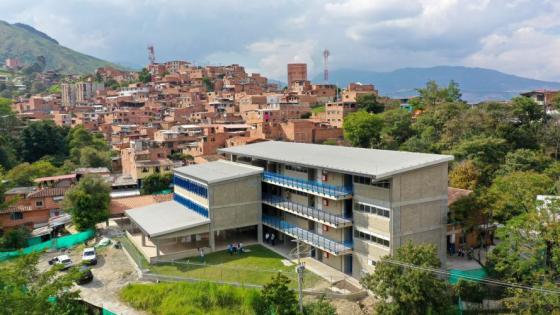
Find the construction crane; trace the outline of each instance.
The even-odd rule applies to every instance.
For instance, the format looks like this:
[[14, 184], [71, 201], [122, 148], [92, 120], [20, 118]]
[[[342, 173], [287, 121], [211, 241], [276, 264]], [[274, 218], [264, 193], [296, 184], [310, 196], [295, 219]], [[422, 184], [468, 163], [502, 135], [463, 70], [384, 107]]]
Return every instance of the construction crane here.
[[155, 50], [153, 45], [151, 44], [147, 46], [148, 52], [148, 57], [150, 65], [155, 63]]
[[330, 51], [327, 49], [326, 48], [323, 52], [324, 62], [324, 80], [327, 84], [328, 80], [328, 59], [330, 55]]

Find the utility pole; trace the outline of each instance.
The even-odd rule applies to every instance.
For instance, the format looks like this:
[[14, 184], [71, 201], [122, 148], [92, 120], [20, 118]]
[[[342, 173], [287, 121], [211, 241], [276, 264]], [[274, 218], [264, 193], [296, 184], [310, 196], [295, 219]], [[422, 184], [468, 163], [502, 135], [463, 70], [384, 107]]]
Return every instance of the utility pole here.
[[297, 262], [296, 271], [298, 275], [298, 285], [299, 303], [299, 307], [300, 313], [303, 313], [303, 273], [305, 269], [305, 266], [301, 263], [300, 242], [299, 238], [296, 238], [297, 254]]

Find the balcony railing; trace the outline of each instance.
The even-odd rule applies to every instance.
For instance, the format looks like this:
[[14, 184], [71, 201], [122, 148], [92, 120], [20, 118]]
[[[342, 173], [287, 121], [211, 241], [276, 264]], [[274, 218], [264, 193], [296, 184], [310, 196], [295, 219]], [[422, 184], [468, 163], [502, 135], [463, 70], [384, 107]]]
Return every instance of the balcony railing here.
[[272, 216], [263, 215], [262, 220], [264, 224], [280, 231], [281, 232], [298, 239], [305, 243], [323, 250], [335, 255], [342, 255], [351, 253], [352, 249], [352, 242], [349, 241], [345, 242], [340, 242], [334, 241], [322, 236], [308, 231], [297, 226]]
[[352, 189], [344, 186], [336, 186], [324, 183], [308, 180], [291, 177], [272, 172], [266, 171], [263, 174], [263, 181], [269, 183], [274, 184], [317, 195], [324, 196], [324, 197], [337, 200], [346, 198], [352, 195]]
[[276, 208], [290, 212], [295, 214], [330, 226], [336, 228], [351, 226], [352, 222], [351, 220], [337, 215], [311, 207], [300, 204], [279, 196], [271, 195], [264, 195], [263, 199], [263, 203], [267, 204]]

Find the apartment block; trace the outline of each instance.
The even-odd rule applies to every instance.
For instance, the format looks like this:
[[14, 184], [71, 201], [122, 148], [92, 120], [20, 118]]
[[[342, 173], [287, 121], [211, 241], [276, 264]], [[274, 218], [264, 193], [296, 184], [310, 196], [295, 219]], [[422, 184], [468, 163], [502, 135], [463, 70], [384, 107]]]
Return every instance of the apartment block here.
[[288, 86], [292, 86], [292, 83], [296, 81], [307, 81], [307, 64], [305, 63], [291, 63], [287, 65], [287, 74], [288, 72], [287, 82]]

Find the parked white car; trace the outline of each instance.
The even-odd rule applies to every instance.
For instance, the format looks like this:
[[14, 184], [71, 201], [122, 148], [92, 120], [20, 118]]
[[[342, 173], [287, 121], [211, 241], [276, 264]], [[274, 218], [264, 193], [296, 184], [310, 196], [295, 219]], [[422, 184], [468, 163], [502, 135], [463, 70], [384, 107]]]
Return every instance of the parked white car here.
[[60, 255], [56, 257], [55, 257], [49, 261], [49, 264], [52, 265], [62, 265], [63, 267], [62, 269], [64, 270], [69, 268], [73, 266], [73, 262], [72, 261], [68, 255]]
[[82, 261], [84, 264], [95, 265], [97, 264], [97, 260], [96, 251], [94, 247], [89, 247], [91, 248], [85, 248], [83, 252], [82, 259]]

